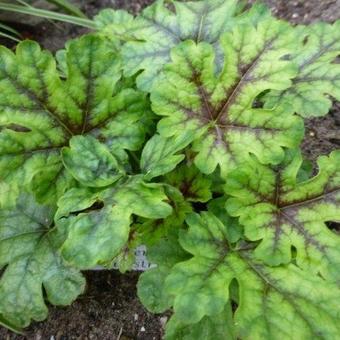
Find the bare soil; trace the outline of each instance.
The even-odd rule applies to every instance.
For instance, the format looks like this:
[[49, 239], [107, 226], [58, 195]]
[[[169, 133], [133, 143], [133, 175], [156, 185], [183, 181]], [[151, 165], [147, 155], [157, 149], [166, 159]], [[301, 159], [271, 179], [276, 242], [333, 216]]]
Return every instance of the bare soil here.
[[[21, 339], [36, 340], [69, 340], [73, 339], [124, 340], [134, 339], [141, 340], [157, 340], [162, 338], [163, 332], [163, 327], [166, 316], [162, 315], [153, 315], [145, 310], [138, 300], [136, 293], [136, 284], [139, 273], [120, 274], [116, 271], [85, 272], [88, 282], [87, 292], [70, 306], [65, 308], [50, 307], [50, 313], [46, 322], [34, 323], [26, 331], [24, 336], [18, 336], [0, 327], [0, 340], [17, 340]], [[308, 23], [321, 20], [332, 22], [340, 17], [340, 0], [264, 0], [277, 16], [288, 20], [296, 24], [303, 23]], [[306, 136], [303, 146], [304, 154], [313, 161], [319, 154], [326, 154], [340, 146], [340, 103], [335, 103], [330, 114], [323, 118], [311, 119], [306, 123]], [[16, 26], [27, 37], [37, 40], [46, 48], [55, 51], [63, 47], [65, 42], [69, 39], [85, 33], [87, 29], [79, 28], [65, 24], [45, 22], [33, 27], [27, 24]], [[97, 13], [100, 9], [109, 7], [126, 9], [133, 13], [137, 13], [153, 0], [80, 0], [83, 10], [91, 17]]]

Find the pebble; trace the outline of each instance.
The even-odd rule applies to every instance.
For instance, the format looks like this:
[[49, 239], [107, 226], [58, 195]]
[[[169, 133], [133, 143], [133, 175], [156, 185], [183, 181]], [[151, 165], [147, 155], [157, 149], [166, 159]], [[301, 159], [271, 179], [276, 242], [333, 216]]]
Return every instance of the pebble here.
[[165, 317], [160, 317], [160, 322], [163, 329], [164, 329], [168, 320], [168, 317], [164, 316]]

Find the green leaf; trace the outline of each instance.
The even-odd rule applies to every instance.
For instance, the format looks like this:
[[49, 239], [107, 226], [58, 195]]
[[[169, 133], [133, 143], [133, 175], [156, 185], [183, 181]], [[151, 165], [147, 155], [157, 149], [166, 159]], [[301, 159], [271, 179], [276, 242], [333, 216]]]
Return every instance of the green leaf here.
[[290, 105], [291, 109], [295, 112], [304, 117], [317, 117], [327, 114], [332, 104], [332, 100], [330, 97], [340, 100], [340, 65], [336, 61], [340, 53], [340, 20], [333, 24], [319, 23], [304, 27], [298, 27], [300, 34], [300, 45], [293, 57], [293, 61], [299, 66], [299, 71], [296, 77], [294, 78], [292, 87], [283, 91], [272, 91], [266, 97], [266, 107], [272, 107], [278, 104]]
[[339, 309], [338, 300], [340, 296], [340, 292], [337, 286], [307, 272], [303, 271], [293, 264], [277, 267], [268, 267], [255, 260], [252, 255], [244, 248], [233, 248], [227, 238], [226, 228], [212, 213], [202, 213], [201, 215], [193, 214], [187, 219], [190, 229], [180, 240], [182, 247], [193, 255], [192, 259], [176, 265], [166, 280], [166, 289], [168, 293], [174, 296], [174, 316], [184, 324], [197, 323], [207, 315], [213, 319], [230, 303], [229, 291], [231, 283], [236, 280], [239, 288], [238, 306], [234, 316], [234, 322], [237, 338], [248, 339], [271, 339], [294, 338], [304, 340], [315, 338], [334, 339], [340, 334], [340, 327], [338, 321]]
[[294, 259], [297, 265], [314, 273], [320, 272], [324, 278], [340, 282], [340, 237], [327, 228], [326, 222], [336, 221], [340, 220], [340, 151], [334, 151], [329, 157], [323, 156], [318, 159], [319, 172], [315, 177], [297, 183], [297, 175], [302, 163], [301, 155], [297, 153], [276, 169], [264, 166], [255, 161], [241, 167], [230, 175], [226, 185], [226, 192], [234, 197], [229, 199], [227, 205], [229, 213], [233, 216], [238, 216], [245, 229], [245, 236], [251, 241], [261, 241], [255, 251], [255, 256], [271, 266], [290, 262]]
[[65, 167], [69, 170], [73, 177], [77, 179], [83, 185], [91, 187], [102, 187], [107, 186], [115, 182], [125, 174], [119, 169], [119, 165], [116, 159], [109, 150], [107, 146], [98, 142], [93, 136], [74, 136], [70, 141], [70, 148], [63, 148], [62, 153], [62, 157]]
[[130, 14], [124, 10], [103, 9], [105, 10], [100, 11], [99, 14], [94, 17], [94, 21], [100, 34], [101, 34], [109, 38], [114, 44], [118, 44], [117, 39], [124, 41], [130, 40], [134, 38], [128, 34], [133, 24], [134, 17]]
[[162, 220], [151, 220], [136, 226], [136, 238], [139, 243], [147, 246], [147, 255], [150, 262], [158, 267], [150, 269], [142, 274], [139, 278], [138, 285], [138, 296], [145, 307], [150, 311], [154, 313], [160, 313], [165, 311], [171, 307], [173, 300], [164, 289], [165, 279], [174, 265], [179, 262], [187, 259], [188, 255], [180, 246], [178, 242], [178, 232], [185, 227], [184, 221], [187, 215], [192, 212], [192, 207], [184, 198], [180, 191], [169, 185], [165, 185], [165, 191], [170, 201], [170, 204], [173, 208], [172, 214]]
[[120, 273], [124, 274], [129, 271], [134, 270], [134, 265], [136, 264], [137, 260], [135, 252], [136, 252], [136, 248], [132, 248], [130, 244], [128, 243], [123, 249], [113, 260], [108, 263], [103, 265], [107, 268], [111, 269], [114, 267], [118, 269]]
[[158, 129], [162, 137], [183, 136], [188, 140], [194, 141], [193, 149], [198, 153], [194, 163], [204, 174], [211, 174], [219, 164], [223, 177], [240, 162], [244, 161], [250, 153], [254, 154], [264, 163], [279, 163], [284, 156], [283, 147], [291, 148], [297, 145], [302, 138], [303, 130], [302, 121], [281, 107], [266, 109], [254, 107], [258, 96], [263, 92], [273, 89], [285, 89], [289, 87], [296, 72], [294, 64], [284, 58], [291, 50], [295, 44], [294, 40], [295, 34], [288, 25], [273, 19], [267, 19], [258, 24], [257, 29], [250, 25], [241, 25], [234, 29], [232, 33], [225, 34], [221, 41], [221, 46], [224, 63], [222, 71], [216, 75], [214, 64], [216, 56], [211, 45], [204, 43], [197, 44], [192, 41], [186, 41], [172, 50], [172, 63], [166, 66], [164, 73], [164, 79], [157, 84], [152, 91], [151, 97], [153, 110], [158, 114], [165, 117], [159, 122]]
[[101, 140], [117, 153], [126, 150], [136, 150], [143, 141], [143, 125], [139, 121], [148, 107], [145, 96], [132, 89], [122, 89], [119, 80], [121, 76], [119, 62], [105, 41], [97, 36], [85, 36], [68, 44], [66, 57], [68, 77], [65, 82], [61, 80], [56, 69], [56, 62], [48, 52], [42, 51], [36, 42], [26, 41], [19, 44], [15, 54], [2, 46], [0, 50], [0, 169], [2, 180], [15, 186], [29, 184], [38, 195], [40, 201], [55, 202], [73, 183], [73, 179], [64, 169], [61, 158], [60, 150], [69, 144], [69, 140], [75, 135], [91, 135]]
[[212, 198], [211, 185], [212, 184], [210, 179], [200, 173], [196, 167], [185, 164], [179, 166], [172, 172], [166, 175], [165, 179], [167, 183], [179, 189], [185, 199], [189, 202], [207, 202]]
[[142, 221], [134, 225], [135, 231], [136, 232], [134, 236], [138, 245], [145, 245], [149, 248], [159, 242], [162, 238], [166, 238], [170, 234], [185, 226], [184, 222], [187, 215], [193, 211], [191, 204], [187, 201], [185, 199], [179, 190], [169, 185], [165, 185], [164, 190], [167, 197], [172, 208], [172, 213], [164, 218], [160, 219]]
[[156, 219], [163, 218], [171, 214], [172, 208], [164, 201], [166, 197], [160, 184], [150, 184], [144, 183], [141, 177], [137, 176], [121, 180], [109, 188], [98, 190], [83, 188], [74, 188], [68, 191], [58, 202], [59, 209], [56, 216], [57, 224], [61, 223], [68, 233], [68, 237], [62, 247], [62, 254], [67, 261], [82, 269], [89, 269], [100, 263], [107, 263], [117, 256], [128, 240], [130, 231], [131, 215], [134, 214], [145, 218]]
[[[183, 2], [171, 1], [171, 5], [164, 4], [164, 0], [158, 0], [152, 5], [148, 7], [131, 23], [131, 18], [124, 14], [126, 21], [120, 26], [121, 19], [114, 19], [114, 12], [104, 12], [104, 20], [100, 18], [100, 22], [108, 20], [109, 25], [105, 29], [109, 36], [121, 35], [124, 40], [131, 40], [123, 46], [124, 71], [126, 75], [131, 76], [142, 70], [142, 72], [137, 78], [137, 86], [144, 91], [150, 91], [164, 65], [170, 61], [170, 50], [183, 41], [191, 39], [197, 42], [204, 41], [214, 44], [216, 50], [218, 50], [218, 42], [221, 35], [235, 25], [244, 21], [258, 20], [258, 18], [269, 14], [263, 6], [257, 5], [248, 13], [240, 15], [240, 8], [237, 0], [212, 0]], [[115, 14], [120, 18], [120, 13]]]
[[239, 222], [237, 218], [230, 216], [227, 212], [225, 208], [227, 197], [223, 196], [225, 197], [220, 197], [209, 201], [208, 206], [208, 211], [215, 215], [226, 227], [227, 238], [230, 242], [234, 243], [240, 240], [243, 236], [243, 229]]
[[15, 333], [22, 335], [23, 335], [22, 329], [15, 326], [9, 322], [1, 315], [0, 316], [0, 326], [4, 327]]
[[167, 324], [166, 329], [166, 333], [165, 340], [205, 340], [210, 339], [219, 340], [232, 339], [232, 340], [236, 339], [233, 322], [231, 306], [229, 305], [220, 313], [211, 317], [205, 317], [197, 323], [188, 325], [183, 323], [175, 316], [172, 317]]
[[156, 134], [147, 142], [142, 152], [140, 164], [141, 170], [145, 175], [145, 179], [151, 179], [167, 173], [173, 170], [185, 157], [183, 154], [177, 154], [191, 142], [185, 136], [166, 138]]
[[8, 322], [18, 328], [27, 327], [31, 320], [41, 321], [46, 318], [48, 311], [44, 301], [44, 295], [42, 287], [44, 287], [48, 301], [56, 305], [69, 305], [77, 296], [83, 292], [85, 283], [81, 274], [66, 263], [61, 257], [58, 251], [62, 237], [53, 226], [53, 211], [48, 207], [37, 204], [31, 196], [23, 195], [19, 197], [15, 207], [3, 207], [0, 211], [0, 268], [5, 269], [0, 279], [0, 315], [4, 315]]

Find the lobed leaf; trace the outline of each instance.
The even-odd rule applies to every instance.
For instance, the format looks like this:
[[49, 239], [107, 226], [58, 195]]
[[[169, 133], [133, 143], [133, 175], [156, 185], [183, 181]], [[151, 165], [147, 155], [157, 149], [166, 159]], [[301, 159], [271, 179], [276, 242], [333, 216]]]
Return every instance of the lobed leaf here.
[[83, 269], [89, 269], [100, 263], [106, 263], [114, 258], [128, 241], [132, 214], [151, 219], [163, 218], [171, 214], [171, 207], [164, 201], [166, 197], [160, 184], [149, 184], [144, 182], [139, 175], [121, 180], [112, 186], [104, 189], [74, 188], [68, 191], [58, 202], [59, 209], [56, 216], [57, 221], [67, 230], [68, 236], [62, 247], [62, 255], [69, 262]]
[[3, 47], [0, 48], [0, 162], [1, 180], [14, 186], [30, 184], [40, 201], [55, 202], [73, 183], [73, 179], [64, 169], [61, 158], [60, 150], [69, 144], [71, 137], [79, 135], [90, 135], [101, 140], [121, 157], [125, 150], [135, 150], [143, 141], [143, 126], [138, 122], [147, 108], [145, 96], [130, 88], [122, 88], [119, 81], [121, 77], [119, 61], [104, 39], [94, 36], [85, 36], [68, 44], [66, 57], [67, 67], [67, 81], [61, 80], [56, 69], [56, 62], [48, 52], [41, 50], [38, 44], [27, 40], [19, 44], [15, 54]]
[[213, 0], [181, 2], [172, 0], [169, 5], [162, 0], [157, 0], [133, 20], [126, 12], [106, 10], [97, 17], [96, 21], [100, 32], [105, 34], [110, 38], [118, 37], [127, 42], [123, 48], [124, 71], [127, 76], [131, 76], [142, 70], [137, 79], [137, 86], [144, 91], [149, 91], [166, 63], [170, 61], [170, 50], [183, 41], [191, 39], [197, 42], [205, 41], [214, 44], [214, 48], [218, 51], [218, 43], [220, 36], [238, 23], [246, 21], [256, 21], [261, 17], [267, 16], [268, 12], [263, 6], [257, 5], [248, 12], [243, 13], [243, 7], [235, 0]]
[[177, 231], [185, 226], [185, 219], [187, 215], [193, 211], [192, 205], [186, 200], [178, 189], [169, 185], [164, 185], [164, 191], [172, 208], [172, 213], [164, 218], [151, 220], [149, 219], [146, 220], [142, 218], [134, 225], [135, 230], [134, 239], [137, 245], [145, 245], [149, 248], [154, 246], [163, 239], [168, 237], [171, 234]]
[[331, 107], [333, 98], [340, 101], [340, 66], [337, 60], [340, 53], [340, 20], [333, 24], [319, 23], [304, 27], [298, 27], [300, 35], [300, 45], [293, 56], [293, 60], [298, 66], [298, 74], [294, 79], [291, 87], [283, 91], [272, 91], [265, 97], [266, 106], [271, 107], [275, 105], [282, 104], [290, 106], [292, 110], [304, 117], [316, 117], [326, 115]]
[[320, 277], [311, 275], [292, 264], [278, 267], [269, 267], [257, 261], [245, 247], [233, 247], [227, 239], [226, 227], [212, 213], [202, 213], [201, 215], [193, 214], [187, 219], [189, 230], [180, 240], [182, 247], [193, 255], [191, 259], [176, 265], [166, 280], [166, 291], [174, 297], [174, 306], [175, 318], [184, 324], [199, 323], [205, 316], [213, 319], [224, 310], [232, 297], [229, 292], [231, 284], [236, 280], [238, 287], [238, 305], [234, 317], [234, 323], [237, 337], [244, 339], [280, 339], [293, 336], [299, 339], [305, 339], [318, 338], [331, 339], [339, 335], [340, 329], [337, 320], [339, 312], [337, 301], [340, 293], [338, 287], [331, 283], [325, 281]]
[[293, 115], [283, 106], [272, 109], [255, 108], [257, 97], [264, 92], [270, 90], [283, 90], [291, 86], [291, 80], [296, 74], [296, 67], [286, 57], [295, 45], [295, 34], [289, 26], [279, 21], [268, 19], [260, 22], [256, 28], [252, 25], [240, 25], [230, 33], [225, 34], [221, 40], [221, 47], [224, 63], [221, 72], [216, 73], [214, 62], [217, 57], [211, 45], [204, 43], [197, 44], [192, 41], [186, 41], [172, 50], [172, 63], [166, 66], [163, 79], [152, 90], [151, 97], [153, 110], [159, 115], [165, 116], [158, 125], [158, 130], [163, 137], [182, 138], [193, 141], [193, 150], [198, 153], [194, 163], [204, 174], [211, 174], [219, 164], [223, 177], [239, 163], [245, 161], [249, 154], [254, 154], [264, 163], [278, 164], [284, 156], [283, 148], [291, 148], [297, 145], [302, 138], [303, 130], [302, 121]]
[[323, 156], [318, 159], [319, 173], [314, 177], [297, 183], [297, 175], [302, 163], [301, 155], [297, 153], [290, 155], [282, 165], [275, 169], [261, 165], [257, 162], [250, 162], [231, 174], [226, 184], [226, 192], [234, 197], [228, 200], [227, 205], [228, 212], [233, 216], [238, 216], [245, 229], [245, 236], [252, 241], [261, 241], [255, 251], [255, 256], [271, 266], [296, 261], [297, 265], [314, 273], [320, 272], [323, 277], [340, 283], [340, 237], [327, 228], [326, 222], [336, 221], [340, 220], [340, 155], [339, 151], [334, 151], [329, 157]]
[[5, 269], [0, 279], [0, 315], [4, 315], [9, 323], [20, 328], [28, 326], [31, 320], [40, 321], [46, 318], [48, 310], [44, 300], [43, 287], [49, 302], [56, 305], [68, 305], [84, 290], [85, 280], [79, 272], [71, 267], [63, 260], [58, 251], [62, 237], [53, 226], [53, 210], [47, 206], [39, 205], [30, 195], [21, 195], [18, 199], [16, 206], [3, 207], [0, 211], [0, 269]]

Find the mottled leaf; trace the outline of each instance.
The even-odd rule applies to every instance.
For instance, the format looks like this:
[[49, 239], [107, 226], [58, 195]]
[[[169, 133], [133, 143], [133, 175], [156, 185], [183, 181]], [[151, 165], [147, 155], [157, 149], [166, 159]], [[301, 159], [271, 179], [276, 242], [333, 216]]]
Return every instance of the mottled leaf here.
[[338, 60], [340, 53], [340, 20], [333, 24], [319, 23], [304, 27], [298, 27], [300, 39], [300, 46], [296, 50], [293, 56], [293, 60], [298, 66], [298, 75], [294, 78], [292, 87], [283, 91], [272, 91], [266, 97], [266, 106], [271, 107], [279, 103], [289, 105], [293, 111], [304, 117], [315, 117], [327, 114], [332, 104], [332, 97], [340, 101], [340, 66]]
[[143, 140], [143, 127], [138, 122], [147, 108], [144, 96], [132, 89], [122, 89], [119, 80], [121, 76], [119, 62], [104, 39], [94, 36], [85, 36], [68, 44], [66, 56], [68, 77], [65, 82], [61, 80], [56, 69], [56, 63], [50, 53], [41, 50], [36, 42], [26, 41], [19, 44], [15, 54], [3, 47], [0, 48], [0, 164], [1, 180], [16, 185], [30, 184], [40, 200], [53, 202], [71, 186], [73, 179], [64, 169], [61, 159], [60, 150], [69, 144], [69, 140], [76, 135], [91, 135], [101, 140], [113, 150], [122, 153], [124, 149], [135, 150]]
[[41, 321], [47, 317], [48, 310], [44, 300], [43, 286], [48, 301], [56, 305], [69, 305], [84, 289], [84, 279], [80, 273], [68, 265], [61, 257], [58, 251], [61, 241], [59, 233], [53, 226], [53, 211], [48, 207], [37, 204], [31, 196], [25, 195], [19, 197], [16, 207], [3, 207], [0, 211], [0, 268], [5, 269], [0, 279], [0, 315], [4, 315], [10, 323], [17, 327], [27, 327], [31, 320]]
[[142, 70], [141, 74], [137, 78], [137, 85], [141, 90], [149, 91], [164, 65], [170, 61], [170, 50], [183, 41], [191, 39], [197, 42], [204, 41], [214, 44], [215, 51], [219, 49], [218, 42], [221, 34], [229, 30], [235, 25], [245, 21], [256, 21], [261, 17], [266, 16], [268, 12], [265, 7], [258, 5], [254, 6], [249, 12], [243, 13], [237, 0], [213, 0], [181, 2], [177, 1], [171, 1], [169, 6], [162, 0], [158, 0], [146, 9], [132, 21], [130, 16], [125, 12], [104, 11], [96, 20], [100, 31], [110, 37], [119, 37], [123, 40], [127, 41], [122, 50], [125, 74], [131, 76]]
[[286, 24], [269, 18], [258, 24], [257, 29], [250, 25], [240, 25], [230, 33], [224, 35], [220, 43], [224, 57], [224, 63], [222, 71], [216, 75], [214, 68], [215, 54], [210, 44], [187, 41], [173, 49], [172, 58], [173, 62], [165, 67], [164, 80], [159, 82], [153, 89], [151, 96], [154, 111], [163, 117], [158, 126], [159, 132], [163, 137], [181, 136], [194, 141], [193, 149], [198, 153], [194, 163], [202, 172], [208, 174], [213, 172], [218, 164], [220, 165], [223, 176], [251, 153], [256, 155], [263, 163], [279, 163], [284, 156], [283, 147], [295, 147], [302, 137], [303, 129], [301, 120], [287, 112], [283, 106], [272, 109], [256, 108], [256, 98], [263, 92], [273, 89], [287, 89], [291, 84], [291, 78], [295, 77], [296, 67], [286, 57], [294, 44], [294, 31]]
[[85, 186], [94, 187], [100, 187], [107, 186], [113, 183], [123, 176], [124, 172], [120, 168], [116, 159], [109, 150], [107, 146], [99, 142], [93, 136], [75, 136], [70, 141], [70, 148], [62, 148], [62, 156], [63, 162], [68, 171], [72, 174], [72, 176]]
[[340, 221], [340, 153], [335, 150], [329, 157], [323, 156], [318, 159], [319, 171], [315, 177], [297, 183], [296, 178], [302, 162], [301, 154], [290, 155], [284, 163], [276, 168], [272, 168], [261, 165], [256, 161], [250, 162], [231, 174], [226, 185], [226, 192], [234, 197], [228, 200], [227, 206], [229, 213], [234, 216], [238, 216], [245, 229], [245, 236], [251, 241], [261, 241], [255, 251], [255, 255], [269, 265], [277, 265], [281, 263], [289, 263], [294, 259], [299, 266], [315, 273], [320, 272], [326, 278], [340, 282], [340, 237], [327, 228], [325, 222]]
[[171, 207], [164, 201], [166, 197], [160, 184], [146, 184], [139, 176], [123, 179], [112, 186], [101, 190], [74, 188], [68, 191], [59, 201], [59, 209], [57, 213], [57, 224], [61, 222], [69, 235], [62, 247], [62, 254], [67, 261], [83, 269], [91, 268], [97, 264], [110, 262], [121, 250], [128, 240], [130, 231], [131, 215], [134, 214], [146, 218], [155, 219], [167, 217], [171, 212]]
[[274, 267], [266, 266], [255, 260], [250, 252], [244, 248], [231, 246], [227, 238], [226, 226], [209, 212], [200, 214], [193, 214], [187, 220], [190, 227], [188, 233], [182, 236], [180, 240], [182, 247], [193, 255], [192, 259], [176, 265], [166, 280], [166, 291], [174, 297], [174, 316], [184, 324], [197, 323], [207, 316], [213, 318], [224, 310], [230, 301], [230, 285], [236, 280], [238, 287], [238, 304], [234, 317], [234, 323], [237, 338], [248, 339], [270, 339], [295, 338], [305, 340], [315, 338], [332, 339], [337, 337], [340, 332], [340, 327], [338, 321], [339, 309], [338, 300], [340, 296], [340, 292], [337, 286], [324, 280], [316, 275], [311, 275], [292, 264], [286, 266]]
[[172, 172], [166, 175], [165, 178], [165, 182], [177, 188], [182, 194], [185, 199], [189, 202], [207, 202], [212, 198], [211, 185], [212, 184], [210, 179], [200, 173], [196, 167], [185, 164], [179, 166]]
[[133, 40], [134, 38], [129, 32], [132, 28], [134, 24], [134, 17], [126, 11], [122, 10], [114, 10], [109, 8], [101, 11], [94, 17], [94, 21], [100, 34], [110, 39], [116, 48], [120, 46], [120, 41], [124, 42], [128, 40]]
[[192, 205], [186, 200], [178, 189], [169, 185], [164, 185], [164, 191], [172, 208], [172, 213], [164, 218], [151, 220], [149, 219], [145, 220], [143, 219], [134, 225], [135, 231], [134, 239], [137, 244], [145, 245], [149, 248], [158, 243], [161, 239], [165, 238], [170, 234], [185, 226], [184, 222], [187, 215], [193, 211]]

